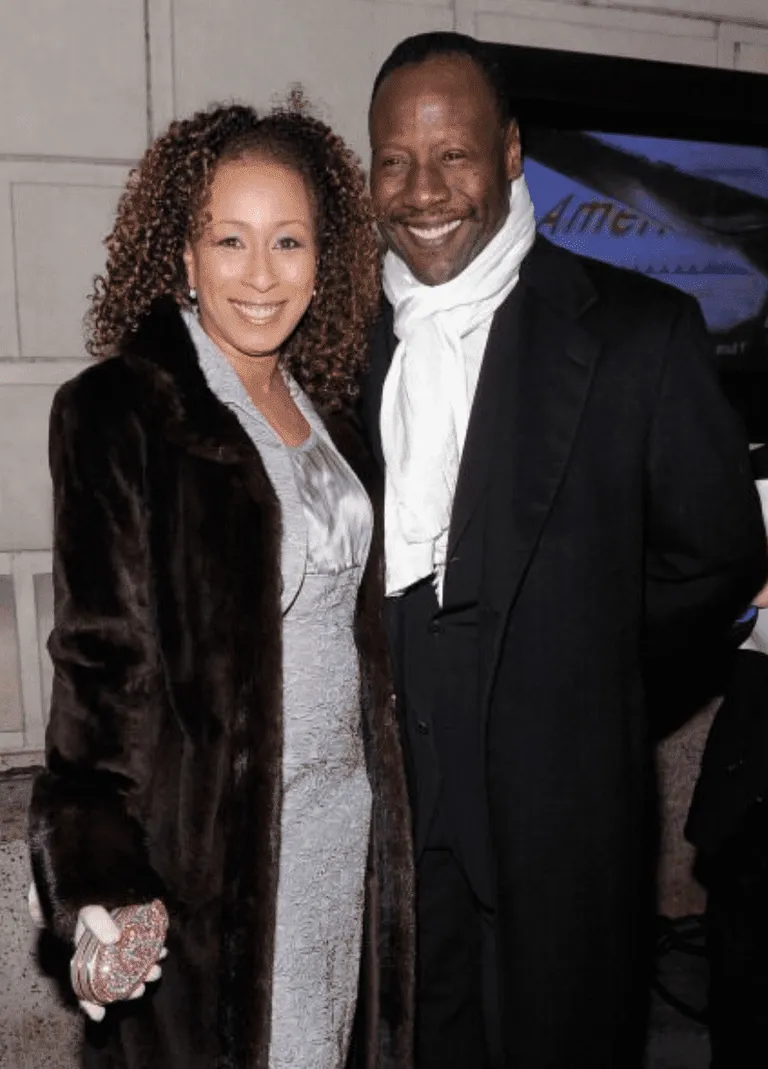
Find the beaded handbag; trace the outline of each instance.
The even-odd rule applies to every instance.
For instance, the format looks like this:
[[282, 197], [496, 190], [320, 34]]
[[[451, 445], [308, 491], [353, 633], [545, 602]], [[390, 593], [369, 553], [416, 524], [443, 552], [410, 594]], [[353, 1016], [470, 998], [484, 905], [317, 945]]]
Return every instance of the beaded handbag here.
[[157, 899], [152, 902], [116, 908], [110, 914], [122, 933], [117, 942], [109, 945], [103, 944], [89, 931], [85, 932], [79, 942], [71, 961], [70, 970], [71, 982], [78, 999], [102, 1005], [128, 998], [144, 980], [157, 961], [165, 941], [168, 925], [168, 914], [162, 901]]

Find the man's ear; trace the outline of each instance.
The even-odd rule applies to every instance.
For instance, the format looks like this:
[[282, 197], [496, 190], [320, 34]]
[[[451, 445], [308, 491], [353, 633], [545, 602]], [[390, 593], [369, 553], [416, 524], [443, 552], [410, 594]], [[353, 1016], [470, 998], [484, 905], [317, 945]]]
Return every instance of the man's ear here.
[[506, 129], [504, 136], [504, 151], [506, 178], [511, 181], [521, 176], [522, 171], [522, 151], [519, 127], [516, 120], [511, 120]]

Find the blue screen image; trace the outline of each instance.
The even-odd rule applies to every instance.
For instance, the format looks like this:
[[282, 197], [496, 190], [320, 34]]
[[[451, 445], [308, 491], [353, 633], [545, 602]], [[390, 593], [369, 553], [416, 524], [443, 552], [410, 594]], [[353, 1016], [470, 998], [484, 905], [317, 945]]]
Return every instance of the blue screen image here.
[[536, 129], [531, 132], [526, 148], [525, 172], [535, 208], [538, 230], [543, 236], [578, 253], [622, 266], [665, 281], [694, 296], [699, 302], [722, 363], [756, 367], [759, 360], [768, 371], [768, 148], [621, 134]]

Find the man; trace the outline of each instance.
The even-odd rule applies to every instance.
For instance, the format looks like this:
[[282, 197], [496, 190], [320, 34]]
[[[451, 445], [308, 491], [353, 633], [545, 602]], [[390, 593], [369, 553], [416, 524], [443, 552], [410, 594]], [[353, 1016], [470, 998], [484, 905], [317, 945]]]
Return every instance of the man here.
[[643, 938], [644, 867], [649, 761], [641, 655], [673, 658], [701, 648], [703, 658], [765, 580], [765, 538], [744, 442], [709, 368], [709, 343], [695, 302], [642, 277], [573, 256], [535, 237], [533, 213], [522, 173], [520, 139], [501, 77], [477, 41], [456, 34], [431, 34], [409, 39], [395, 49], [376, 78], [370, 112], [372, 195], [387, 249], [383, 276], [387, 305], [374, 337], [363, 409], [375, 450], [386, 467], [385, 532], [391, 635], [415, 817], [418, 871], [417, 1069], [631, 1069], [640, 1035], [633, 1011]]

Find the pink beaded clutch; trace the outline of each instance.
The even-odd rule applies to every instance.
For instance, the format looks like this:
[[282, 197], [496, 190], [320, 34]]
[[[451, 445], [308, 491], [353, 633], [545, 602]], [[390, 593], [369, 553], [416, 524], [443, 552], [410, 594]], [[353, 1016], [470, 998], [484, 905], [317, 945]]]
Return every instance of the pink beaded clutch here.
[[80, 940], [71, 961], [70, 972], [72, 985], [78, 999], [103, 1005], [128, 998], [144, 980], [158, 958], [165, 941], [168, 925], [168, 914], [162, 901], [158, 899], [148, 903], [121, 907], [111, 911], [111, 916], [121, 930], [120, 938], [113, 945], [104, 945], [87, 930]]

